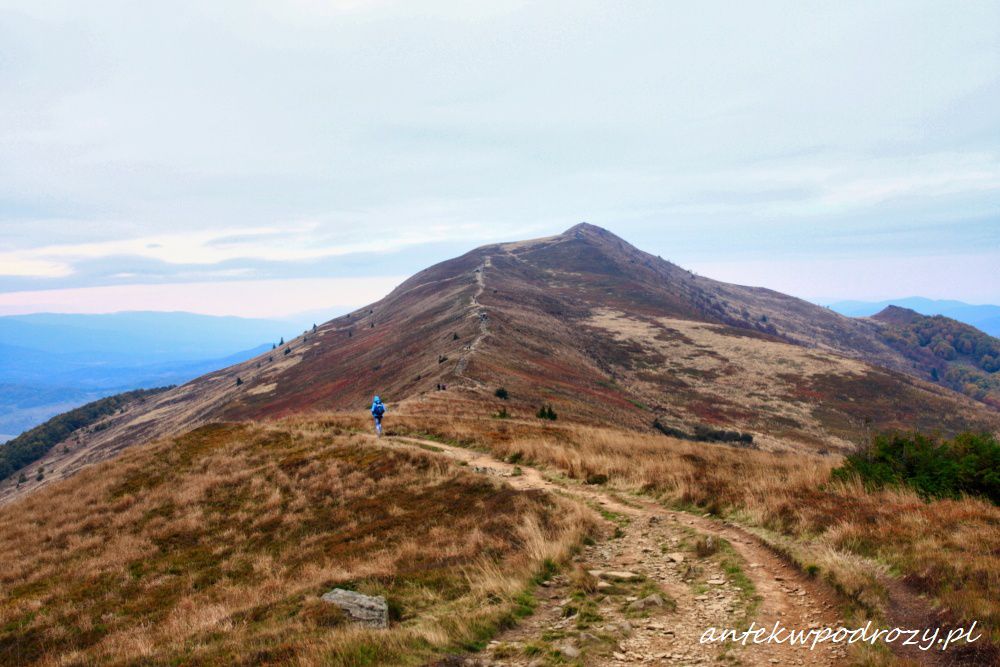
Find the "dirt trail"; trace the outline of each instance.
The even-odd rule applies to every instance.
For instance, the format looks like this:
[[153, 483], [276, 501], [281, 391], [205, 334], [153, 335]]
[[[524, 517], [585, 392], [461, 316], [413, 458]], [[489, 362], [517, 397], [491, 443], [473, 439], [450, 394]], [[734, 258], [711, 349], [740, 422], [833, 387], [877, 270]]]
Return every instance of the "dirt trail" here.
[[479, 299], [485, 289], [485, 275], [486, 269], [492, 266], [491, 257], [487, 255], [480, 266], [475, 271], [476, 290], [471, 299], [470, 307], [473, 314], [477, 319], [479, 331], [469, 345], [465, 346], [462, 354], [455, 368], [455, 374], [478, 386], [481, 382], [465, 377], [464, 373], [471, 355], [479, 346], [483, 338], [488, 334], [489, 328], [488, 314], [482, 307]]
[[[410, 446], [430, 449], [460, 461], [480, 473], [497, 476], [518, 489], [538, 489], [572, 497], [602, 510], [617, 527], [615, 536], [588, 547], [575, 559], [584, 570], [599, 573], [600, 589], [616, 595], [596, 595], [592, 603], [593, 621], [581, 625], [582, 614], [566, 613], [573, 589], [567, 575], [556, 576], [540, 588], [539, 604], [534, 614], [515, 628], [502, 634], [484, 651], [464, 664], [501, 665], [543, 665], [545, 652], [559, 651], [565, 657], [596, 665], [669, 664], [708, 664], [723, 660], [728, 664], [757, 665], [847, 665], [845, 648], [823, 643], [811, 652], [807, 647], [780, 644], [737, 646], [698, 642], [707, 628], [742, 628], [750, 620], [769, 628], [779, 621], [786, 628], [806, 630], [817, 627], [839, 627], [838, 598], [827, 586], [802, 574], [747, 532], [712, 519], [675, 512], [651, 502], [626, 500], [595, 486], [565, 484], [548, 478], [537, 469], [500, 462], [487, 454], [445, 444], [406, 437], [386, 437], [382, 442], [389, 446]], [[717, 546], [722, 537], [733, 550], [700, 556], [691, 549], [697, 539], [710, 536]], [[633, 608], [657, 589], [676, 603], [676, 609], [653, 603], [643, 610]], [[611, 572], [632, 573], [631, 584]]]

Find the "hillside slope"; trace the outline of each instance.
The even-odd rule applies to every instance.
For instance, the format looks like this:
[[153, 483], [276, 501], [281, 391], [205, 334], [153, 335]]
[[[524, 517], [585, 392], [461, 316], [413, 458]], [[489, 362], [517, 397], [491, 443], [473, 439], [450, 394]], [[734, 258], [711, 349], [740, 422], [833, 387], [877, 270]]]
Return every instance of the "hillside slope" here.
[[1000, 340], [972, 326], [945, 316], [926, 316], [909, 309], [890, 306], [871, 318], [883, 325], [882, 336], [887, 343], [910, 360], [918, 371], [923, 371], [929, 377], [942, 384], [997, 408], [1000, 408]]
[[[493, 390], [504, 385], [512, 399], [502, 404], [515, 414], [530, 417], [541, 404], [551, 404], [560, 417], [651, 431], [654, 421], [673, 431], [691, 433], [697, 428], [749, 432], [764, 449], [841, 449], [870, 428], [919, 428], [952, 432], [968, 428], [997, 429], [998, 413], [984, 405], [922, 379], [927, 373], [884, 339], [880, 322], [853, 319], [771, 290], [727, 284], [701, 277], [637, 249], [603, 229], [582, 223], [555, 237], [485, 246], [417, 273], [381, 301], [324, 324], [261, 356], [200, 378], [110, 418], [66, 447], [56, 448], [45, 462], [48, 481], [109, 457], [129, 445], [180, 432], [211, 420], [266, 419], [315, 410], [364, 408], [373, 393], [381, 393], [392, 406], [406, 400], [472, 400], [486, 415], [500, 407]], [[9, 485], [0, 488], [0, 498], [15, 492]]]
[[[366, 436], [293, 424], [256, 425], [224, 423], [207, 425], [151, 447], [143, 447], [0, 509], [0, 665], [319, 665], [408, 664], [477, 638], [508, 620], [530, 578], [548, 558], [562, 558], [592, 524], [585, 511], [537, 491], [517, 489], [426, 452], [375, 447]], [[318, 600], [320, 595], [337, 586], [386, 597], [392, 604], [393, 629], [365, 632], [352, 626], [340, 611]]]

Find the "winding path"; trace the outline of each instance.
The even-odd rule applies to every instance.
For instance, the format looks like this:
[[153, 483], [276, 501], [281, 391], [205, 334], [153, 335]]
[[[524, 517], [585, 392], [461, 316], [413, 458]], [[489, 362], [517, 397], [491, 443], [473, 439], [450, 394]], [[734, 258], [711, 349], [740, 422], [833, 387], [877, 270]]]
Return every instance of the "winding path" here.
[[[543, 490], [572, 498], [622, 517], [616, 539], [603, 540], [585, 549], [576, 559], [583, 569], [595, 571], [629, 571], [644, 577], [676, 602], [676, 611], [646, 621], [608, 605], [600, 610], [605, 625], [596, 633], [612, 642], [613, 648], [588, 657], [587, 664], [629, 665], [636, 664], [709, 664], [717, 661], [723, 652], [744, 665], [847, 665], [845, 647], [822, 644], [812, 651], [807, 647], [776, 644], [741, 647], [699, 643], [699, 639], [708, 627], [739, 628], [747, 617], [768, 628], [776, 622], [794, 630], [839, 625], [839, 599], [828, 586], [802, 573], [745, 530], [719, 521], [670, 510], [649, 501], [620, 497], [602, 488], [553, 480], [535, 468], [509, 464], [477, 451], [415, 438], [395, 436], [382, 439], [383, 445], [427, 448], [466, 464], [478, 473], [501, 477], [515, 488]], [[564, 576], [543, 587], [537, 611], [517, 627], [504, 633], [484, 652], [465, 664], [531, 665], [531, 658], [504, 653], [504, 646], [525, 644], [568, 625], [561, 610], [570, 591]], [[709, 536], [729, 542], [743, 572], [752, 584], [756, 600], [749, 600], [731, 572], [722, 571], [715, 559], [700, 559], [681, 548], [694, 539]]]

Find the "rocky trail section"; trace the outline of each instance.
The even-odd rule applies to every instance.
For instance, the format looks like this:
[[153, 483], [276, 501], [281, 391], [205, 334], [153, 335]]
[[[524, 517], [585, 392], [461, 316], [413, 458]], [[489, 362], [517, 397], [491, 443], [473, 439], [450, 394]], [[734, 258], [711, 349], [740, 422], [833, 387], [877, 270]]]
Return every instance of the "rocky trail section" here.
[[501, 634], [479, 654], [447, 660], [444, 664], [540, 666], [560, 661], [587, 665], [703, 664], [764, 665], [847, 665], [846, 648], [824, 644], [811, 651], [807, 647], [776, 644], [753, 646], [698, 642], [707, 628], [740, 629], [752, 621], [769, 627], [778, 621], [787, 628], [802, 629], [839, 625], [839, 598], [823, 583], [809, 578], [742, 529], [707, 518], [671, 511], [654, 503], [622, 498], [596, 486], [574, 485], [548, 477], [534, 468], [503, 463], [481, 452], [416, 438], [390, 437], [381, 441], [388, 446], [420, 447], [459, 460], [477, 472], [502, 478], [516, 488], [541, 490], [572, 497], [598, 510], [608, 522], [607, 537], [588, 546], [574, 558], [573, 570], [548, 579], [538, 588], [536, 612], [516, 627]]
[[[477, 333], [471, 342], [465, 346], [455, 369], [455, 374], [460, 377], [469, 380], [465, 373], [470, 357], [480, 345], [485, 336], [489, 333], [489, 315], [480, 302], [480, 298], [486, 288], [485, 277], [486, 270], [492, 266], [491, 256], [487, 255], [483, 260], [482, 264], [475, 269], [474, 274], [476, 289], [471, 298], [470, 305], [472, 315], [476, 320], [478, 329]], [[473, 380], [474, 384], [478, 386], [481, 382]]]

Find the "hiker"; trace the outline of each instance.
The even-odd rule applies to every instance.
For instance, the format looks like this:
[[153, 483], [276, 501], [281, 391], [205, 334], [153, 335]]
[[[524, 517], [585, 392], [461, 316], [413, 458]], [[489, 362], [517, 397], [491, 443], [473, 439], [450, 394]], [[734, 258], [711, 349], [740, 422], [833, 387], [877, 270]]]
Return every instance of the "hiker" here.
[[382, 433], [382, 418], [386, 409], [380, 397], [376, 395], [373, 400], [371, 408], [371, 413], [373, 417], [376, 431], [378, 437], [381, 437]]

